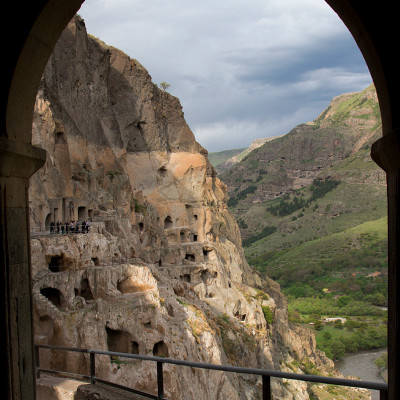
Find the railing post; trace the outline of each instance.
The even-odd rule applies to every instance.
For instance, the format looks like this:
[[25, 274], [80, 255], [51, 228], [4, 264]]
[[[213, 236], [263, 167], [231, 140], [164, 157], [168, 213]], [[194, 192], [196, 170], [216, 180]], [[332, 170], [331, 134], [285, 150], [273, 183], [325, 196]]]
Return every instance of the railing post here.
[[384, 390], [380, 390], [380, 400], [388, 400], [388, 392]]
[[264, 400], [270, 400], [272, 399], [271, 394], [271, 378], [270, 376], [262, 375], [262, 391], [263, 389], [262, 398]]
[[91, 384], [95, 384], [96, 383], [95, 368], [95, 354], [94, 352], [90, 352], [90, 380]]
[[163, 367], [162, 362], [158, 361], [157, 362], [157, 378], [158, 394], [158, 398], [159, 400], [163, 400], [164, 398], [163, 376]]

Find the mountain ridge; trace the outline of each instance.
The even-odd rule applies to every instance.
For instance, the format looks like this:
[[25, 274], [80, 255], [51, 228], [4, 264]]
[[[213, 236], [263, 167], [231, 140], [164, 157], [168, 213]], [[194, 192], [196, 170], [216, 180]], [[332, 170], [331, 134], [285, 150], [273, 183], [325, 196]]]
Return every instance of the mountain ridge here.
[[[381, 122], [375, 88], [371, 85], [360, 92], [348, 93], [335, 97], [328, 106], [314, 121], [298, 125], [283, 137], [265, 144], [252, 152], [243, 160], [219, 177], [227, 184], [230, 197], [227, 203], [238, 220], [247, 259], [251, 265], [279, 282], [286, 291], [294, 285], [312, 285], [315, 295], [322, 294], [321, 289], [340, 288], [344, 280], [355, 273], [360, 277], [360, 289], [362, 294], [368, 282], [363, 278], [376, 271], [384, 277], [387, 273], [387, 255], [384, 250], [386, 239], [371, 227], [378, 223], [383, 234], [386, 215], [386, 180], [384, 172], [372, 160], [369, 153], [370, 145], [381, 136]], [[328, 270], [336, 261], [347, 258], [349, 267], [340, 266], [341, 278], [337, 280]], [[330, 244], [329, 251], [321, 256], [317, 251], [305, 250], [318, 247], [318, 243]], [[360, 271], [354, 266], [354, 257], [359, 257]], [[337, 240], [338, 235], [346, 235], [347, 241]], [[384, 286], [379, 286], [379, 291], [386, 297]], [[369, 225], [372, 231], [365, 231]], [[370, 240], [364, 240], [366, 234]], [[369, 253], [370, 261], [366, 260]]]

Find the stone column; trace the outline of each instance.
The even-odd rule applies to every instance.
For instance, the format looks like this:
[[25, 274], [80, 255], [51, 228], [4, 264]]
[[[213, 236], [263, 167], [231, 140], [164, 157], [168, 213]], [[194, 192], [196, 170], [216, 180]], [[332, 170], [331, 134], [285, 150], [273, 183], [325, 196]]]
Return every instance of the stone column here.
[[398, 399], [399, 397], [397, 380], [400, 373], [400, 355], [398, 341], [400, 336], [399, 305], [399, 294], [397, 288], [400, 288], [400, 273], [397, 271], [400, 267], [400, 256], [399, 252], [400, 248], [400, 142], [399, 131], [394, 131], [386, 135], [374, 143], [371, 149], [371, 158], [386, 172], [387, 180], [388, 222], [388, 301], [389, 305], [388, 316], [388, 369], [389, 399]]
[[0, 137], [0, 223], [1, 255], [1, 267], [0, 292], [2, 297], [0, 318], [1, 326], [2, 342], [0, 359], [7, 377], [7, 383], [3, 391], [2, 398], [17, 400], [35, 399], [35, 373], [31, 285], [31, 276], [29, 230], [29, 214], [28, 189], [30, 176], [44, 164], [46, 155], [44, 150], [4, 137]]

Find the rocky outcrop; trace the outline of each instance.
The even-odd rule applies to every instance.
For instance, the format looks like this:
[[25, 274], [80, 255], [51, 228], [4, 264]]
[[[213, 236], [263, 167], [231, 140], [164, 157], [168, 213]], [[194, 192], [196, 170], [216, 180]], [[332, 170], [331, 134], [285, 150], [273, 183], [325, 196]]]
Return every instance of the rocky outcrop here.
[[256, 185], [257, 189], [251, 200], [259, 202], [271, 200], [312, 184], [314, 179], [323, 179], [327, 177], [351, 183], [372, 183], [385, 186], [385, 174], [372, 160], [369, 154], [369, 149], [372, 143], [382, 136], [378, 99], [375, 89], [372, 84], [360, 93], [348, 93], [334, 98], [327, 109], [318, 116], [314, 121], [298, 125], [285, 135], [269, 141], [251, 152], [242, 161], [220, 175], [221, 179], [226, 183], [230, 194], [234, 196], [236, 192], [244, 190], [250, 185]]
[[[226, 206], [227, 188], [217, 177], [207, 158], [207, 151], [198, 144], [184, 119], [179, 100], [152, 84], [150, 76], [139, 62], [87, 35], [83, 21], [78, 16], [67, 27], [48, 62], [37, 98], [33, 127], [33, 144], [47, 150], [46, 166], [32, 177], [30, 190], [35, 337], [37, 342], [72, 347], [92, 348], [205, 362], [302, 371], [310, 364], [325, 373], [333, 370], [333, 364], [316, 349], [313, 333], [288, 324], [286, 301], [277, 284], [267, 279], [263, 280], [249, 268], [244, 257], [238, 226]], [[254, 399], [260, 394], [259, 378], [165, 366], [164, 377], [166, 396], [173, 399]], [[150, 392], [156, 389], [156, 367], [148, 362], [134, 362], [102, 356], [96, 362], [98, 377]], [[41, 350], [41, 366], [87, 374], [89, 361], [81, 354]], [[309, 399], [306, 383], [274, 381], [275, 399]], [[48, 233], [51, 220], [62, 222], [91, 220], [89, 232], [75, 231]], [[269, 310], [268, 322], [263, 314]]]

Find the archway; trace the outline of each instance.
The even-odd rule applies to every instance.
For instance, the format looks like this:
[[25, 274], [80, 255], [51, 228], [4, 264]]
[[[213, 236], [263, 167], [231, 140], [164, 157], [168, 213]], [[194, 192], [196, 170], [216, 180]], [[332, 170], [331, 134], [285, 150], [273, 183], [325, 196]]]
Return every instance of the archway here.
[[[31, 146], [32, 111], [39, 81], [50, 53], [63, 29], [80, 7], [82, 0], [74, 0], [67, 2], [49, 0], [29, 2], [22, 6], [16, 2], [3, 5], [3, 14], [17, 17], [13, 22], [13, 27], [3, 26], [3, 38], [12, 35], [13, 40], [5, 41], [3, 50], [7, 57], [3, 62], [2, 97], [2, 128], [0, 133], [1, 163], [1, 192], [0, 201], [1, 211], [2, 265], [4, 273], [0, 289], [5, 295], [1, 316], [3, 337], [7, 338], [6, 344], [1, 351], [4, 369], [7, 373], [6, 397], [10, 399], [30, 399], [35, 397], [32, 327], [28, 225], [28, 204], [26, 195], [30, 177], [45, 161], [45, 152]], [[400, 147], [398, 142], [399, 118], [397, 111], [400, 102], [397, 97], [400, 85], [400, 78], [397, 69], [395, 43], [392, 39], [398, 37], [395, 4], [387, 2], [379, 5], [352, 0], [325, 0], [338, 14], [353, 35], [369, 67], [380, 100], [384, 137], [372, 147], [372, 157], [388, 174], [389, 222], [389, 377], [390, 399], [397, 399], [397, 373], [399, 358], [396, 340], [400, 323], [397, 308], [397, 289], [399, 285], [396, 270], [399, 263], [397, 255], [399, 224], [397, 214], [400, 185], [399, 174]], [[12, 324], [16, 319], [19, 324]]]

